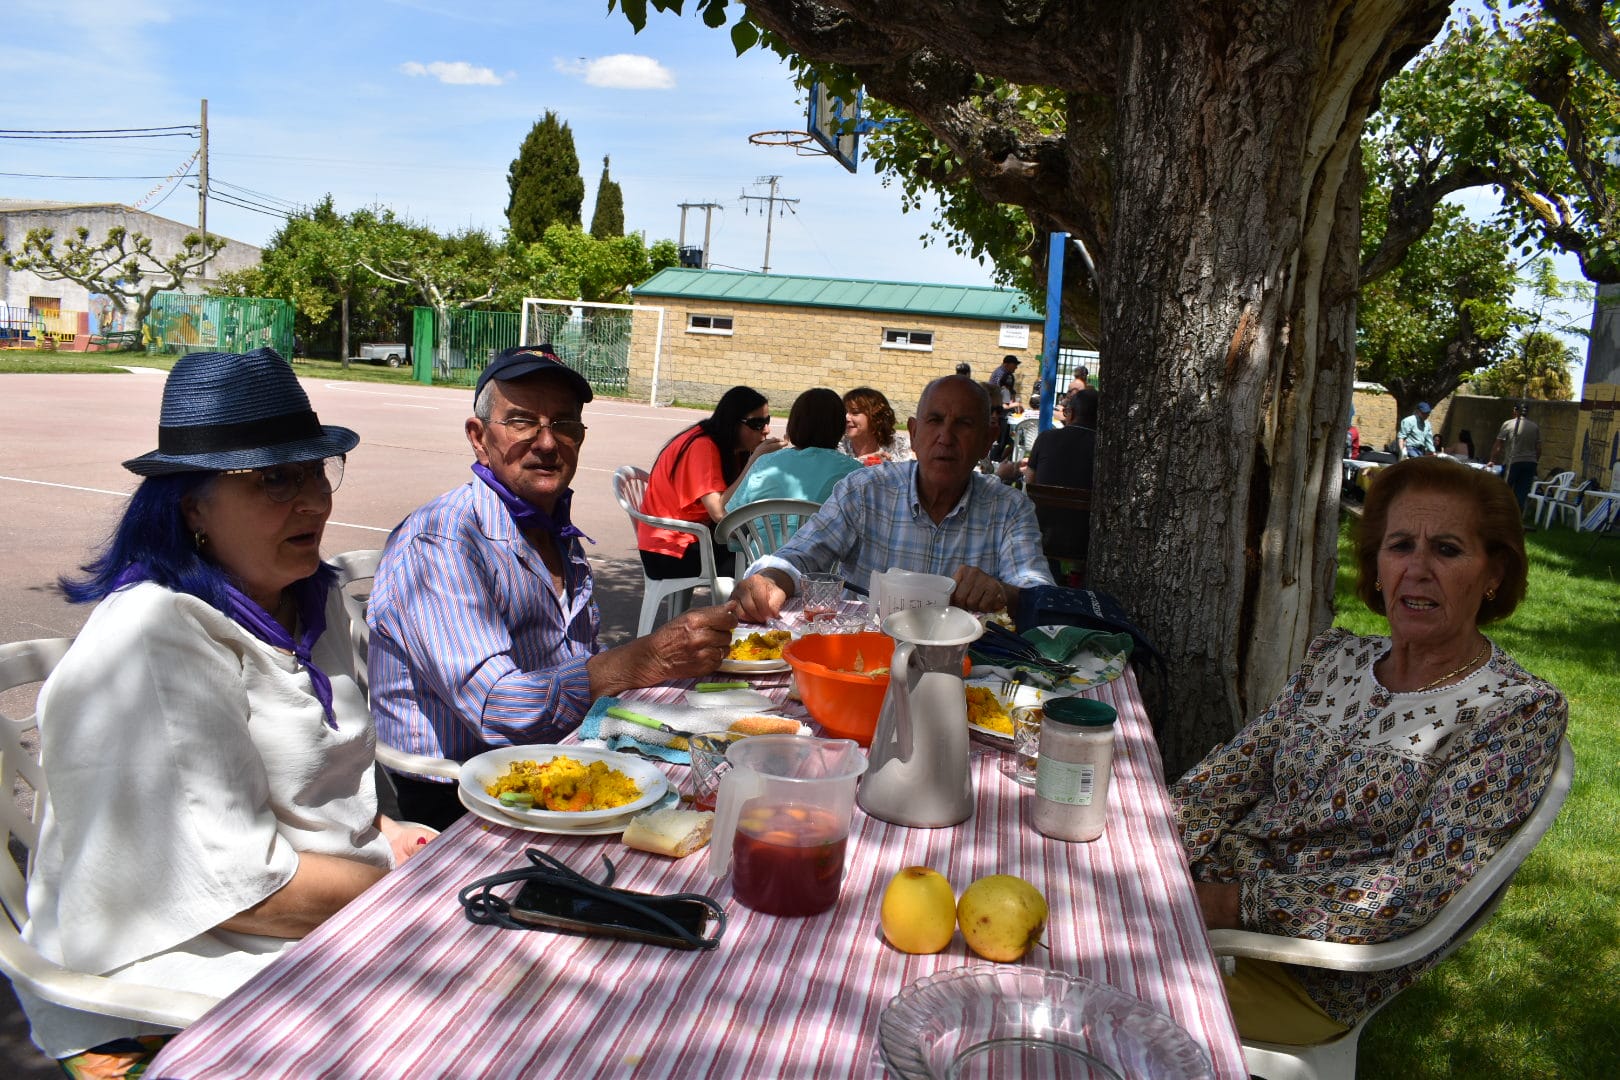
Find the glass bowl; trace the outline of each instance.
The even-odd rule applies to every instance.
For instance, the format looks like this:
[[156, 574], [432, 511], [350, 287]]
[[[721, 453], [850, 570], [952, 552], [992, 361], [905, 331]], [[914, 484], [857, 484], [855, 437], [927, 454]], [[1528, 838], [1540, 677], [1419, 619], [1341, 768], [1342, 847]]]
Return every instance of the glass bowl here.
[[879, 1020], [880, 1049], [885, 1066], [896, 1075], [913, 1080], [1042, 1078], [1046, 1080], [1131, 1080], [1147, 1076], [1162, 1080], [1207, 1080], [1214, 1076], [1206, 1054], [1183, 1028], [1147, 1004], [1111, 986], [1061, 972], [1022, 967], [975, 965], [941, 972], [908, 985], [885, 1005]]

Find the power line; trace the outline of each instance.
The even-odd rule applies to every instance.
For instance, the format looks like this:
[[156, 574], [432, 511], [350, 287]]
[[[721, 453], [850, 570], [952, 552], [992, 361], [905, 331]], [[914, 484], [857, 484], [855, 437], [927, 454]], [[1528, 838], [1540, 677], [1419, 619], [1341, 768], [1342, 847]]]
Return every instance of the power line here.
[[124, 133], [159, 132], [180, 133], [184, 131], [195, 131], [198, 126], [194, 124], [149, 127], [106, 129], [0, 129], [0, 135], [108, 135]]
[[0, 139], [46, 141], [102, 140], [112, 139], [124, 140], [129, 139], [147, 139], [183, 136], [197, 139], [198, 135], [192, 132], [177, 131], [155, 134], [15, 134], [0, 132]]
[[269, 216], [285, 219], [291, 217], [288, 212], [278, 209], [265, 207], [237, 201], [233, 196], [217, 191], [210, 191], [210, 198], [233, 206]]
[[215, 176], [211, 181], [211, 188], [216, 185], [225, 187], [249, 196], [272, 203], [280, 203], [296, 210], [301, 204], [295, 201], [282, 198], [274, 195], [221, 180]]
[[0, 177], [93, 180], [151, 180], [164, 178], [163, 174], [141, 175], [85, 175], [63, 174], [44, 174], [9, 172], [0, 172]]

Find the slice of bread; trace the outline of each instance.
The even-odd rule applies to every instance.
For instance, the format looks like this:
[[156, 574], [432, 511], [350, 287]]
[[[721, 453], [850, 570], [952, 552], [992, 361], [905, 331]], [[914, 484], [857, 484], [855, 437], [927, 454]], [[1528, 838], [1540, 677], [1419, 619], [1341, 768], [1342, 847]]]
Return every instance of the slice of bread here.
[[665, 808], [642, 814], [634, 818], [624, 832], [622, 838], [627, 847], [676, 858], [684, 857], [708, 844], [711, 834], [714, 816], [713, 812]]
[[746, 716], [735, 721], [729, 726], [730, 731], [748, 735], [777, 734], [797, 734], [801, 731], [799, 722], [788, 718], [768, 716]]

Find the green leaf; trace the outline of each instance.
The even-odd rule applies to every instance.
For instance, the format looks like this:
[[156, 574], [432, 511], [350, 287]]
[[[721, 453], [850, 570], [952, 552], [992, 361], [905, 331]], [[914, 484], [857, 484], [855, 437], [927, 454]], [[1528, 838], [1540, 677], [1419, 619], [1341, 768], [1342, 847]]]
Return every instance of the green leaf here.
[[757, 27], [745, 18], [731, 28], [730, 35], [736, 54], [740, 56], [756, 45], [760, 38], [760, 33]]

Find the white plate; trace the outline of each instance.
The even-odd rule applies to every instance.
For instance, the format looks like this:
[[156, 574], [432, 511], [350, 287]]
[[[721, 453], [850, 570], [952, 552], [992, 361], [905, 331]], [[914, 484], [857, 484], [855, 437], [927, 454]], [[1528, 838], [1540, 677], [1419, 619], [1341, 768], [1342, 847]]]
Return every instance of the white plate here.
[[[561, 836], [576, 836], [581, 837], [615, 835], [624, 831], [637, 813], [631, 813], [604, 823], [566, 828], [520, 822], [504, 814], [493, 812], [469, 798], [464, 790], [458, 793], [461, 803], [469, 812], [489, 823], [521, 831]], [[670, 789], [655, 807], [660, 808], [679, 804], [679, 794]]]
[[749, 689], [731, 689], [722, 691], [708, 691], [686, 690], [684, 699], [688, 705], [698, 708], [717, 708], [754, 710], [762, 712], [774, 711], [777, 706], [772, 698], [762, 693]]
[[[461, 766], [458, 778], [463, 795], [491, 812], [526, 824], [546, 826], [548, 830], [574, 830], [623, 818], [651, 805], [663, 797], [669, 786], [663, 772], [647, 760], [605, 749], [580, 745], [532, 745], [500, 748], [474, 757]], [[510, 763], [528, 760], [542, 763], [558, 756], [567, 756], [586, 763], [599, 759], [630, 777], [641, 790], [641, 797], [623, 806], [593, 811], [563, 812], [543, 810], [527, 810], [506, 806], [487, 793], [487, 787], [505, 772]]]
[[[724, 659], [717, 669], [722, 672], [734, 674], [758, 674], [784, 672], [791, 669], [785, 659], [752, 661], [744, 660]], [[739, 627], [733, 633], [733, 644], [746, 638], [754, 633], [761, 633], [774, 628], [771, 627], [753, 627], [747, 628]]]

